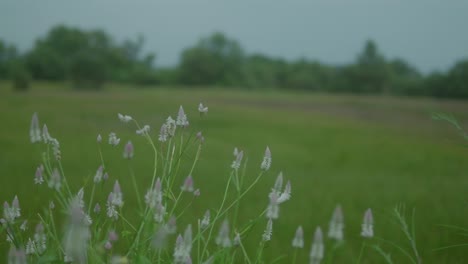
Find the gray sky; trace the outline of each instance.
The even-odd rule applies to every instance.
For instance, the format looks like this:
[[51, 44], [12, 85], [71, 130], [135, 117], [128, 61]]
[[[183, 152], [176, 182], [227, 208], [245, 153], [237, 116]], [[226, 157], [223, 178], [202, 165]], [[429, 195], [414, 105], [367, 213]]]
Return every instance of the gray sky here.
[[146, 50], [154, 51], [157, 55], [156, 64], [165, 66], [176, 65], [182, 49], [195, 43], [201, 36], [205, 36], [215, 31], [221, 31], [238, 40], [248, 53], [259, 52], [269, 55], [291, 59], [302, 57], [319, 60], [326, 63], [337, 64], [351, 62], [362, 48], [366, 39], [371, 38], [375, 40], [384, 54], [389, 58], [402, 57], [424, 72], [448, 69], [457, 59], [468, 58], [468, 1], [456, 0], [294, 0], [170, 0], [164, 1], [148, 0], [0, 0], [0, 38], [17, 45], [23, 50], [30, 48], [37, 37], [44, 36], [51, 26], [62, 23], [87, 29], [102, 28], [119, 40], [129, 37], [134, 38], [141, 32], [146, 38]]

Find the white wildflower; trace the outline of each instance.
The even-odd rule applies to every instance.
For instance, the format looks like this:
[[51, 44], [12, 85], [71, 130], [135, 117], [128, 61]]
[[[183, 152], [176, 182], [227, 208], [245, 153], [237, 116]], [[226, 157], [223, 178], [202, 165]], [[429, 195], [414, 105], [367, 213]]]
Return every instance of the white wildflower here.
[[208, 111], [208, 107], [204, 106], [201, 102], [198, 107], [198, 112], [199, 110], [200, 114], [206, 114]]
[[243, 157], [243, 151], [238, 151], [240, 152], [237, 152], [236, 158], [233, 162], [231, 166], [234, 170], [238, 170], [240, 168]]
[[367, 209], [364, 215], [364, 217], [362, 227], [361, 236], [368, 238], [372, 238], [374, 236], [373, 225], [373, 215], [371, 209]]
[[149, 133], [150, 131], [150, 126], [148, 125], [144, 125], [143, 128], [140, 129], [136, 131], [136, 134], [140, 135], [144, 135]]
[[299, 226], [296, 231], [295, 236], [292, 242], [292, 246], [296, 248], [303, 248], [304, 246], [303, 231], [302, 226]]
[[229, 237], [230, 232], [229, 229], [229, 223], [227, 219], [225, 219], [222, 224], [219, 231], [218, 235], [215, 240], [215, 243], [219, 246], [224, 247], [222, 248], [227, 248], [232, 246], [232, 243]]
[[313, 264], [319, 264], [322, 260], [324, 257], [324, 250], [323, 237], [322, 232], [320, 227], [317, 227], [316, 231], [315, 232], [313, 242], [311, 248], [310, 255], [310, 263]]
[[102, 181], [103, 177], [103, 171], [104, 169], [102, 165], [100, 165], [97, 170], [94, 177], [94, 183], [98, 183]]
[[162, 126], [161, 126], [159, 135], [158, 140], [161, 142], [166, 142], [168, 139], [168, 129], [166, 124], [162, 124]]
[[267, 223], [265, 230], [262, 236], [262, 240], [264, 241], [268, 241], [271, 240], [272, 231], [273, 227], [273, 223], [271, 218], [270, 218]]
[[210, 212], [211, 211], [207, 210], [204, 215], [200, 225], [201, 229], [206, 229], [210, 224]]
[[30, 131], [30, 139], [31, 143], [41, 142], [41, 132], [40, 130], [38, 117], [37, 113], [34, 113], [31, 120]]
[[266, 148], [263, 160], [260, 167], [261, 167], [261, 169], [266, 171], [270, 169], [272, 160], [271, 156], [271, 152], [269, 148], [270, 147], [266, 147]]
[[123, 115], [119, 113], [118, 112], [118, 116], [119, 120], [125, 123], [127, 123], [131, 121], [132, 119], [132, 117], [128, 115]]
[[109, 135], [108, 143], [111, 145], [116, 146], [120, 143], [120, 138], [117, 138], [117, 137], [116, 133], [112, 132]]
[[342, 241], [344, 236], [343, 233], [344, 226], [343, 213], [340, 205], [337, 205], [333, 213], [331, 220], [329, 224], [328, 237], [334, 239], [338, 241]]
[[187, 117], [182, 106], [180, 106], [178, 114], [176, 121], [176, 125], [183, 127], [187, 127], [189, 124]]
[[61, 186], [61, 176], [57, 168], [54, 168], [52, 172], [52, 174], [48, 182], [49, 189], [50, 188], [57, 190], [57, 191], [60, 190]]

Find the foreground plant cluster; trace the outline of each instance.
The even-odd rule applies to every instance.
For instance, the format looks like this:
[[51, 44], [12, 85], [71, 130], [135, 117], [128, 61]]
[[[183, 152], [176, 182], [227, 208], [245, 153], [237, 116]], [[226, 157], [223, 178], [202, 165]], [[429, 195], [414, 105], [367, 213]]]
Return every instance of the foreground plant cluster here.
[[[98, 134], [97, 142], [101, 165], [97, 168], [93, 179], [85, 186], [69, 186], [61, 160], [60, 142], [50, 134], [45, 124], [40, 128], [38, 117], [36, 113], [32, 117], [30, 133], [31, 142], [41, 146], [42, 164], [38, 166], [34, 178], [34, 184], [51, 190], [50, 201], [36, 219], [23, 219], [19, 197], [15, 196], [11, 202], [5, 202], [2, 221], [2, 231], [10, 245], [7, 264], [34, 263], [226, 263], [265, 263], [264, 250], [267, 243], [274, 238], [274, 225], [280, 214], [280, 206], [291, 198], [291, 182], [284, 183], [283, 173], [279, 172], [269, 194], [265, 194], [265, 208], [256, 218], [244, 223], [238, 223], [240, 202], [270, 170], [272, 159], [271, 151], [267, 146], [256, 179], [245, 179], [246, 160], [242, 150], [235, 149], [229, 177], [218, 208], [210, 208], [196, 216], [189, 214], [187, 210], [191, 204], [202, 192], [195, 183], [193, 175], [205, 140], [201, 132], [190, 132], [188, 117], [181, 106], [175, 119], [168, 117], [157, 133], [153, 133], [149, 125], [141, 125], [131, 116], [118, 113], [119, 120], [127, 125], [135, 126], [137, 135], [144, 137], [154, 152], [151, 182], [138, 183], [133, 172], [131, 174], [134, 192], [123, 194], [118, 180], [113, 180], [106, 171], [105, 159], [101, 150], [103, 143], [116, 147], [122, 144], [116, 132], [110, 132], [106, 140]], [[342, 210], [339, 204], [333, 213], [326, 236], [339, 246], [344, 244], [344, 219]], [[322, 263], [325, 256], [324, 235], [321, 227], [317, 227], [312, 237], [309, 254], [310, 263]], [[291, 241], [283, 243], [285, 247], [291, 247], [292, 254], [284, 259], [287, 263], [295, 263], [298, 251], [303, 249], [305, 245], [303, 228], [299, 226], [295, 234], [291, 234]], [[264, 225], [264, 231], [255, 250], [246, 250], [244, 243], [254, 225]], [[361, 235], [364, 241], [374, 237], [372, 209], [367, 209], [364, 214]], [[125, 197], [135, 195], [139, 210], [138, 221], [134, 221], [135, 216], [124, 215]], [[188, 146], [195, 147], [196, 152], [191, 161], [190, 171], [183, 171], [181, 163]], [[113, 188], [104, 202], [95, 198], [96, 189], [112, 183]], [[133, 159], [135, 146], [129, 141], [124, 145], [123, 159]], [[395, 210], [398, 216], [410, 241], [415, 242], [400, 210]], [[381, 254], [387, 263], [392, 263], [392, 259], [378, 245], [372, 245], [374, 249]], [[414, 243], [413, 256], [405, 251], [413, 263], [421, 263]], [[202, 119], [207, 114], [208, 108], [200, 104], [198, 109]], [[56, 219], [66, 219], [62, 226]], [[148, 186], [144, 194], [140, 186]], [[179, 222], [191, 223], [180, 227]], [[358, 262], [363, 254], [361, 249]]]

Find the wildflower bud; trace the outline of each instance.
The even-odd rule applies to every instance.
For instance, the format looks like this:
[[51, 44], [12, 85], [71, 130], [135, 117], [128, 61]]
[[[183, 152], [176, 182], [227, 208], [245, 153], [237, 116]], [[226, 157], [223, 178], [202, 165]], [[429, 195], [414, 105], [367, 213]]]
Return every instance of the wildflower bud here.
[[304, 244], [303, 235], [303, 231], [302, 226], [299, 226], [296, 231], [295, 236], [292, 242], [292, 246], [296, 248], [303, 248]]
[[166, 230], [168, 234], [172, 234], [176, 232], [177, 227], [176, 222], [177, 221], [175, 216], [171, 216], [168, 221], [165, 227], [166, 227]]
[[361, 236], [368, 238], [372, 238], [374, 236], [373, 225], [373, 217], [371, 209], [367, 209], [364, 215], [364, 217], [362, 227]]
[[117, 205], [115, 206], [122, 207], [123, 205], [123, 194], [122, 194], [120, 185], [118, 181], [119, 180], [116, 180], [113, 188], [112, 197], [112, 204]]
[[9, 252], [8, 257], [8, 263], [15, 264], [25, 264], [27, 263], [27, 259], [26, 252], [22, 249], [17, 249], [16, 246], [12, 245]]
[[193, 184], [193, 179], [191, 175], [190, 175], [185, 179], [184, 184], [181, 188], [182, 191], [191, 192], [193, 192], [194, 189]]
[[109, 176], [107, 172], [105, 174], [104, 172], [103, 179], [105, 181], [107, 181], [109, 178]]
[[281, 191], [283, 184], [283, 173], [281, 172], [280, 171], [279, 175], [278, 175], [274, 185], [273, 190], [274, 191], [278, 193], [281, 193]]
[[236, 147], [235, 146], [233, 153], [234, 157], [238, 157], [237, 156], [239, 152], [238, 148]]
[[274, 192], [270, 194], [270, 202], [267, 208], [266, 216], [270, 219], [277, 219], [279, 216], [279, 212], [278, 197], [276, 193]]
[[261, 164], [261, 169], [265, 171], [269, 170], [271, 166], [271, 160], [272, 162], [271, 156], [271, 152], [269, 148], [270, 147], [266, 147], [266, 148], [263, 160]]
[[55, 209], [55, 203], [52, 201], [50, 201], [49, 204], [49, 209], [51, 209], [51, 210]]
[[215, 240], [215, 243], [219, 246], [224, 247], [222, 248], [227, 248], [232, 246], [232, 243], [229, 237], [229, 232], [230, 234], [229, 227], [229, 223], [227, 219], [225, 219], [222, 224], [219, 231], [218, 235]]
[[48, 131], [48, 128], [46, 124], [43, 125], [42, 134], [42, 138], [44, 143], [48, 143], [52, 141], [52, 137], [50, 135]]
[[112, 248], [112, 243], [110, 241], [106, 241], [105, 245], [104, 246], [105, 249], [107, 250], [111, 250]]
[[338, 241], [342, 241], [343, 239], [343, 227], [344, 229], [343, 213], [340, 205], [337, 205], [333, 213], [329, 226], [328, 237], [334, 239]]
[[170, 115], [166, 120], [166, 132], [168, 137], [172, 137], [175, 135], [177, 124], [176, 126], [176, 122]]
[[94, 177], [94, 182], [97, 183], [101, 182], [103, 177], [103, 169], [104, 169], [102, 165], [100, 165], [97, 170]]
[[235, 232], [235, 236], [233, 240], [233, 245], [235, 245], [236, 246], [241, 244], [241, 237], [239, 233], [237, 232]]
[[210, 222], [210, 212], [208, 209], [205, 213], [200, 225], [201, 229], [205, 229], [209, 226]]
[[192, 228], [190, 224], [186, 227], [186, 228], [184, 232], [184, 246], [189, 253], [191, 251], [192, 243]]
[[190, 255], [190, 251], [187, 251], [186, 247], [185, 246], [183, 237], [179, 234], [179, 235], [176, 240], [176, 243], [173, 255], [174, 257], [174, 263], [184, 263]]
[[70, 257], [77, 263], [86, 263], [88, 258], [87, 259], [88, 243], [91, 235], [90, 234], [89, 226], [86, 220], [86, 216], [81, 207], [79, 202], [76, 198], [71, 201], [69, 209], [69, 217], [63, 242], [63, 247], [65, 255]]
[[17, 196], [15, 194], [15, 196], [12, 202], [12, 208], [14, 213], [16, 217], [17, 218], [21, 216], [21, 212], [19, 211], [21, 211], [19, 203], [19, 200]]
[[291, 185], [289, 180], [286, 185], [284, 190], [278, 198], [278, 201], [276, 201], [280, 204], [290, 199], [291, 195]]
[[123, 152], [123, 157], [126, 159], [132, 159], [134, 154], [134, 147], [131, 141], [127, 141], [129, 142], [125, 145], [124, 154]]
[[123, 115], [119, 113], [118, 112], [118, 116], [119, 120], [125, 123], [127, 123], [131, 121], [132, 119], [132, 117], [128, 115]]
[[155, 209], [154, 220], [158, 223], [159, 223], [163, 222], [165, 214], [166, 214], [166, 206], [165, 206], [160, 202], [156, 204]]
[[42, 184], [44, 182], [43, 173], [44, 168], [43, 165], [40, 165], [36, 170], [35, 174], [34, 183], [37, 184]]
[[188, 127], [189, 123], [186, 115], [182, 106], [180, 106], [178, 114], [176, 121], [176, 125], [179, 126], [184, 127]]
[[272, 231], [273, 225], [272, 219], [270, 218], [267, 223], [267, 225], [265, 230], [262, 236], [262, 240], [264, 241], [268, 241], [271, 240]]
[[317, 228], [314, 235], [313, 242], [311, 247], [310, 256], [310, 263], [319, 264], [323, 258], [324, 256], [324, 250], [323, 237], [322, 232], [320, 227], [317, 227]]
[[156, 249], [161, 249], [165, 247], [166, 245], [168, 234], [169, 234], [166, 228], [159, 228], [156, 232], [153, 239], [152, 244]]
[[[236, 158], [233, 162], [231, 166], [231, 168], [236, 169], [234, 170], [238, 170], [240, 168], [243, 157], [243, 151], [235, 151], [236, 152], [237, 152]], [[235, 149], [237, 150], [237, 148]]]
[[114, 242], [118, 240], [118, 234], [113, 230], [111, 230], [108, 235], [108, 239], [109, 241]]
[[201, 196], [200, 195], [200, 189], [196, 189], [193, 193], [195, 197]]
[[101, 134], [98, 134], [97, 139], [97, 143], [101, 143], [102, 142], [102, 138]]
[[41, 132], [39, 126], [39, 122], [37, 113], [34, 113], [31, 120], [30, 131], [30, 139], [31, 143], [41, 142]]
[[20, 230], [25, 231], [27, 230], [27, 222], [29, 221], [25, 220], [24, 220], [20, 226]]
[[205, 140], [203, 136], [201, 131], [200, 131], [196, 134], [196, 138], [201, 142], [199, 143], [204, 143], [204, 139]]
[[57, 190], [57, 191], [60, 190], [61, 186], [61, 176], [57, 168], [54, 168], [52, 174], [48, 183], [49, 188], [51, 188]]
[[100, 212], [101, 210], [101, 205], [100, 207], [99, 203], [96, 203], [93, 211], [95, 212], [93, 213], [97, 213], [96, 214]]

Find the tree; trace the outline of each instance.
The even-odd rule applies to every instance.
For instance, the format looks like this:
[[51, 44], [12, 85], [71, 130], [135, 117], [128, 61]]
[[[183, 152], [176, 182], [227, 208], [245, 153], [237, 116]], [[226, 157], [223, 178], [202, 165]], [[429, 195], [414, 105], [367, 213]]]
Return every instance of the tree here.
[[345, 79], [347, 77], [350, 91], [361, 93], [373, 93], [388, 92], [388, 84], [390, 76], [388, 68], [384, 57], [379, 52], [376, 43], [372, 40], [368, 40], [365, 45], [364, 48], [357, 58], [357, 63], [347, 69]]
[[242, 78], [243, 76], [242, 67], [244, 59], [244, 52], [237, 42], [228, 38], [223, 33], [215, 33], [206, 38], [202, 38], [195, 46], [184, 50], [181, 57], [181, 61], [179, 65], [180, 73], [180, 81], [185, 84], [194, 85], [226, 85], [231, 86], [243, 83]]

